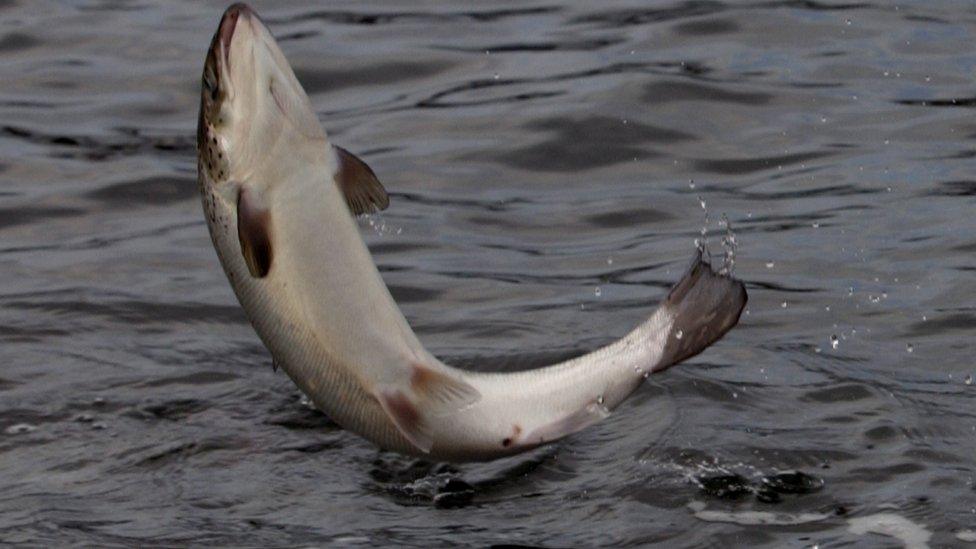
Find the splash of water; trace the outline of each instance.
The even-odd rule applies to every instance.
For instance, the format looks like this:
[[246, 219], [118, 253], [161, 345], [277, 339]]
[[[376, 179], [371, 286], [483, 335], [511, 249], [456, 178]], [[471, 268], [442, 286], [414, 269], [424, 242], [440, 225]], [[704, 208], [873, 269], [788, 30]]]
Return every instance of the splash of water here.
[[[733, 274], [736, 254], [738, 244], [737, 239], [730, 222], [726, 214], [722, 214], [719, 225], [724, 231], [721, 242], [723, 250], [723, 259], [721, 267], [719, 269], [719, 273], [729, 275]], [[710, 263], [713, 261], [708, 243], [708, 233], [710, 222], [710, 216], [705, 199], [700, 194], [697, 197], [704, 214], [703, 224], [700, 233], [700, 238], [695, 238], [695, 246], [705, 259]]]
[[735, 233], [732, 229], [731, 223], [728, 219], [727, 215], [723, 214], [721, 223], [725, 229], [725, 233], [722, 240], [722, 244], [724, 253], [723, 265], [719, 273], [731, 275], [734, 271], [735, 259], [738, 244]]

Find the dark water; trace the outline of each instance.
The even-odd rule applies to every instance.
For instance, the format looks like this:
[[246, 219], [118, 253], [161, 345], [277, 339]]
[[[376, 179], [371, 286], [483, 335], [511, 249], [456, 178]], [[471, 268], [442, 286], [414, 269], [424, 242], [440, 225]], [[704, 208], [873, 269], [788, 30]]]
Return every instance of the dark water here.
[[751, 302], [740, 326], [708, 352], [648, 382], [607, 421], [531, 455], [481, 465], [426, 464], [382, 453], [307, 407], [257, 339], [234, 299], [208, 238], [196, 192], [194, 131], [201, 66], [223, 3], [0, 0], [0, 541], [38, 545], [480, 545], [725, 547], [963, 546], [976, 537], [976, 393], [973, 337], [976, 333], [976, 118], [976, 6], [971, 2], [605, 2], [256, 4], [299, 74], [333, 140], [365, 157], [394, 196], [389, 211], [362, 224], [377, 262], [414, 327], [433, 352], [458, 365], [494, 369], [538, 366], [611, 341], [643, 318], [685, 267], [704, 221], [699, 195], [708, 204], [711, 248], [721, 252], [719, 218], [727, 214], [739, 243], [736, 273], [748, 282]]

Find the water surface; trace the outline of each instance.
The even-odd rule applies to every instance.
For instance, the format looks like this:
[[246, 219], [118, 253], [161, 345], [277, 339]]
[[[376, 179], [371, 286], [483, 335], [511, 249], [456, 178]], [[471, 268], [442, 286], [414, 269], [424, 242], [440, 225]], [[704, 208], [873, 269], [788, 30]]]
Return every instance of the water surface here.
[[380, 452], [307, 406], [292, 383], [279, 371], [245, 319], [221, 270], [207, 234], [196, 190], [194, 130], [202, 59], [225, 4], [216, 2], [0, 0], [0, 541], [38, 545], [473, 545], [725, 547], [962, 545], [976, 538], [976, 391], [972, 341], [976, 331], [976, 165], [975, 10], [971, 2], [629, 2], [255, 3], [299, 74], [333, 140], [366, 159], [393, 195], [390, 210], [361, 224], [384, 278], [423, 341], [439, 357], [467, 368], [503, 370], [539, 366], [612, 341], [645, 317], [687, 265], [708, 208], [709, 246], [720, 254], [722, 213], [731, 221], [739, 245], [735, 272], [747, 282], [751, 301], [739, 327], [707, 352], [651, 380], [609, 418], [595, 427], [525, 456], [488, 464], [454, 466], [419, 462]]

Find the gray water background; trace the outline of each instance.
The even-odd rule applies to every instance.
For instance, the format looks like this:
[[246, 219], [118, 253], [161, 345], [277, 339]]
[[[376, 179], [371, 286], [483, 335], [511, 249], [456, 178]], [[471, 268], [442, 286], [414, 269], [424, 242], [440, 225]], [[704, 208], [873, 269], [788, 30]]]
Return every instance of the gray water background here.
[[[539, 366], [610, 342], [645, 317], [686, 266], [705, 220], [699, 197], [708, 205], [711, 250], [721, 254], [719, 216], [727, 214], [739, 243], [735, 273], [747, 282], [751, 301], [740, 325], [712, 349], [650, 381], [606, 421], [544, 449], [500, 462], [457, 466], [428, 464], [384, 453], [310, 409], [284, 374], [277, 372], [230, 291], [208, 237], [196, 191], [194, 133], [203, 56], [225, 4], [218, 2], [0, 0], [0, 541], [35, 545], [482, 545], [722, 547], [898, 547], [897, 538], [852, 532], [850, 518], [894, 513], [930, 533], [933, 546], [960, 546], [976, 525], [976, 393], [975, 376], [976, 156], [976, 6], [971, 2], [687, 2], [255, 3], [298, 73], [332, 139], [367, 160], [392, 194], [390, 210], [363, 222], [363, 232], [387, 283], [426, 346], [446, 361], [470, 368], [501, 370]], [[824, 485], [764, 502], [751, 492], [765, 477], [798, 469]], [[794, 526], [735, 524], [750, 511], [821, 516]], [[738, 498], [702, 489], [702, 479], [733, 475], [747, 485]], [[708, 521], [700, 507], [729, 515]]]

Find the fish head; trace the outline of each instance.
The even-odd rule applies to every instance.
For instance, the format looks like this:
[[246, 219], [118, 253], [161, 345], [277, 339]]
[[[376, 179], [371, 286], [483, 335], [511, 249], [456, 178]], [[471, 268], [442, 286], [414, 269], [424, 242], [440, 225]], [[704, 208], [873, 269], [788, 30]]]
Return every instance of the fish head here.
[[270, 152], [299, 140], [325, 140], [326, 136], [303, 89], [273, 36], [255, 12], [244, 3], [236, 3], [226, 10], [213, 37], [204, 65], [197, 136], [200, 171], [217, 184], [233, 179], [232, 174], [248, 173], [265, 161]]

